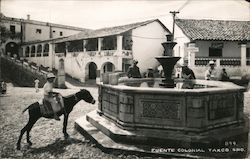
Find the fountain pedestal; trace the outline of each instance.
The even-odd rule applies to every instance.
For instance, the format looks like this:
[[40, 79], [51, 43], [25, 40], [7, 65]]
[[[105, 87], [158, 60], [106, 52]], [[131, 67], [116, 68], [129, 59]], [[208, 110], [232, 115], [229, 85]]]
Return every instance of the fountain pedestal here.
[[175, 86], [174, 80], [172, 78], [172, 74], [174, 67], [176, 63], [180, 58], [181, 57], [177, 57], [163, 56], [158, 56], [160, 57], [155, 57], [162, 66], [163, 68], [165, 78], [160, 85], [167, 88], [174, 88]]
[[160, 84], [160, 85], [166, 88], [174, 88], [175, 86], [174, 80], [172, 78], [172, 74], [174, 67], [176, 63], [180, 58], [181, 57], [173, 57], [173, 50], [174, 46], [178, 43], [174, 42], [173, 41], [173, 35], [171, 34], [167, 35], [166, 34], [167, 40], [167, 42], [162, 43], [163, 48], [164, 46], [164, 51], [163, 56], [161, 56], [155, 57], [161, 65], [163, 67], [164, 75], [165, 79], [161, 81], [163, 82], [161, 83]]

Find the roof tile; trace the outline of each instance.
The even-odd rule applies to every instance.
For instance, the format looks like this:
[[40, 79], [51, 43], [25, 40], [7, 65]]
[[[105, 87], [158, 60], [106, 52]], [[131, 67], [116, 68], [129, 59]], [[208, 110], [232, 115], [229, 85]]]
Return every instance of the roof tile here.
[[250, 41], [250, 21], [235, 21], [215, 20], [204, 20], [184, 19], [176, 19], [176, 25], [180, 27], [186, 36], [193, 40], [216, 40], [235, 41]]

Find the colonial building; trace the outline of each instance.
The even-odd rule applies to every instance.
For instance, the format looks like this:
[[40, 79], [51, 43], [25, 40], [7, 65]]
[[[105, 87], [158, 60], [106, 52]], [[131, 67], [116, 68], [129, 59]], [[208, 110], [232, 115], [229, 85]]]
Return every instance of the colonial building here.
[[214, 60], [218, 69], [226, 68], [230, 76], [237, 76], [246, 74], [250, 72], [250, 21], [235, 21], [213, 20], [205, 20], [183, 19], [177, 19], [176, 22], [175, 36], [175, 40], [177, 44], [174, 49], [175, 49], [175, 56], [180, 56], [189, 61], [189, 66], [193, 68], [193, 69], [197, 75], [204, 78], [204, 70], [207, 69], [207, 64], [210, 60]]
[[[121, 71], [126, 72], [133, 59], [137, 59], [139, 61], [139, 65], [141, 72], [145, 72], [150, 67], [156, 67], [160, 64], [156, 61], [155, 57], [163, 54], [163, 48], [161, 43], [166, 41], [166, 35], [171, 33], [159, 20], [150, 20], [148, 21], [140, 22], [131, 24], [89, 31], [84, 31], [66, 38], [43, 41], [32, 43], [27, 43], [22, 46], [23, 50], [23, 56], [39, 65], [48, 66], [52, 68], [58, 69], [58, 64], [60, 59], [63, 59], [65, 64], [65, 72], [75, 78], [79, 79], [83, 82], [89, 79], [95, 79], [105, 72]], [[41, 51], [42, 46], [44, 46], [44, 51]]]
[[0, 48], [0, 52], [6, 55], [9, 53], [11, 57], [13, 54], [17, 54], [17, 56], [23, 56], [18, 53], [22, 52], [24, 51], [19, 50], [21, 45], [28, 42], [32, 41], [36, 41], [36, 42], [44, 40], [52, 39], [69, 36], [75, 34], [76, 34], [82, 31], [89, 30], [87, 29], [57, 24], [51, 23], [32, 20], [30, 19], [30, 15], [27, 16], [27, 19], [21, 19], [9, 17], [7, 17], [2, 14], [0, 14], [1, 21], [0, 25], [1, 31]]

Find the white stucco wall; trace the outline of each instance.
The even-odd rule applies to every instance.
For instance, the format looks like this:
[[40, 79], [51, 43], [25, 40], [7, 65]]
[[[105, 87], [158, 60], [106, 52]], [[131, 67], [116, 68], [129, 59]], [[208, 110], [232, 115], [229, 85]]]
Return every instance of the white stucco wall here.
[[[90, 56], [85, 52], [79, 52], [79, 53], [76, 57], [72, 56], [73, 53], [67, 53], [67, 55], [65, 59], [65, 72], [75, 78], [83, 80], [84, 79], [86, 79], [86, 77], [88, 74], [87, 70], [89, 63], [93, 62], [94, 63], [97, 65], [97, 70], [101, 70], [104, 64], [108, 62], [109, 62], [115, 65], [115, 70], [118, 65], [123, 65], [118, 63], [118, 57], [108, 56]], [[57, 70], [59, 62], [59, 59], [56, 55], [55, 62], [55, 67]]]
[[185, 56], [186, 59], [188, 55], [187, 54], [186, 48], [187, 44], [191, 41], [190, 40], [176, 24], [175, 26], [174, 41], [177, 42], [176, 46], [174, 48], [174, 56], [183, 57], [178, 61], [181, 62]]
[[21, 23], [20, 22], [10, 21], [9, 21], [2, 19], [1, 22], [1, 26], [4, 26], [9, 32], [10, 30], [10, 25], [14, 25], [15, 27], [15, 31], [16, 33], [20, 33], [21, 31]]
[[209, 57], [209, 47], [210, 47], [212, 43], [223, 43], [222, 56], [223, 57], [240, 57], [241, 55], [240, 45], [239, 45], [237, 41], [236, 42], [226, 41], [196, 41], [196, 47], [199, 47], [199, 52], [196, 53], [196, 57]]
[[140, 68], [141, 73], [146, 72], [149, 67], [153, 67], [154, 68], [160, 65], [159, 64], [158, 62], [155, 58], [155, 56], [161, 56], [163, 53], [164, 49], [161, 43], [166, 42], [166, 36], [168, 33], [158, 22], [154, 22], [152, 23], [151, 23], [133, 30], [132, 32], [133, 48], [132, 47], [133, 54], [133, 58], [138, 60], [138, 65]]
[[[60, 27], [51, 26], [51, 30], [50, 27], [50, 26], [45, 25], [41, 25], [30, 23], [26, 23], [25, 26], [25, 42], [39, 40], [45, 40], [50, 39], [50, 31], [52, 32], [52, 38], [56, 38], [66, 36], [72, 35], [81, 32], [81, 31], [73, 29]], [[36, 33], [36, 29], [41, 29], [41, 35], [40, 33]], [[60, 32], [63, 32], [63, 34], [64, 35], [60, 36]], [[56, 32], [53, 32], [54, 31]]]
[[[45, 40], [49, 39], [50, 33], [50, 28], [47, 26], [33, 24], [27, 23], [25, 25], [25, 42], [39, 40]], [[36, 32], [36, 29], [41, 29], [41, 34]]]
[[[52, 38], [59, 38], [57, 37], [67, 36], [79, 33], [80, 32], [82, 31], [67, 29], [58, 27], [54, 27], [53, 25], [52, 30]], [[60, 36], [60, 32], [63, 32], [63, 34], [64, 35]], [[53, 32], [54, 31], [56, 32]]]

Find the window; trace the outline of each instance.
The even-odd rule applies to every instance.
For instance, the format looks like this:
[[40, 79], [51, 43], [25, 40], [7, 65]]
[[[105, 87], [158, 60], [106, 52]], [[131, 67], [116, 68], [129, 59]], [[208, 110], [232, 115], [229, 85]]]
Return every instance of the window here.
[[250, 48], [247, 48], [246, 51], [246, 61], [247, 63], [245, 64], [250, 65]]
[[222, 57], [222, 49], [212, 48], [210, 46], [209, 51], [209, 57]]
[[37, 57], [40, 57], [41, 55], [42, 49], [42, 45], [38, 45], [37, 50]]
[[223, 43], [212, 43], [210, 47], [209, 48], [209, 57], [222, 57], [222, 55]]
[[115, 36], [111, 36], [107, 37], [104, 37], [102, 43], [102, 48], [100, 49], [105, 50], [116, 50], [117, 48], [117, 37]]
[[88, 51], [97, 51], [98, 49], [98, 39], [88, 39], [86, 42], [85, 47], [87, 52]]
[[68, 52], [79, 52], [83, 51], [83, 41], [82, 40], [79, 40], [75, 41], [71, 41], [69, 42], [67, 48], [68, 46]]
[[31, 57], [35, 57], [35, 53], [36, 47], [33, 45], [31, 48]]
[[55, 33], [55, 30], [53, 30], [53, 33]]
[[132, 34], [131, 32], [126, 32], [128, 33], [123, 34], [122, 43], [122, 49], [125, 50], [132, 50], [133, 42], [132, 37], [131, 33]]
[[63, 42], [61, 43], [56, 43], [55, 46], [55, 53], [65, 53], [66, 49], [65, 47], [65, 43]]
[[43, 56], [48, 56], [49, 48], [49, 44], [46, 44], [44, 45]]
[[60, 36], [63, 36], [63, 32], [60, 32]]
[[13, 35], [14, 34], [16, 33], [15, 28], [15, 26], [14, 25], [10, 25], [10, 31]]
[[25, 50], [25, 57], [29, 57], [29, 55], [30, 49], [28, 45]]
[[37, 33], [41, 34], [42, 32], [42, 30], [40, 29], [36, 29], [36, 33]]
[[246, 51], [246, 58], [249, 59], [250, 59], [250, 48], [247, 48]]

